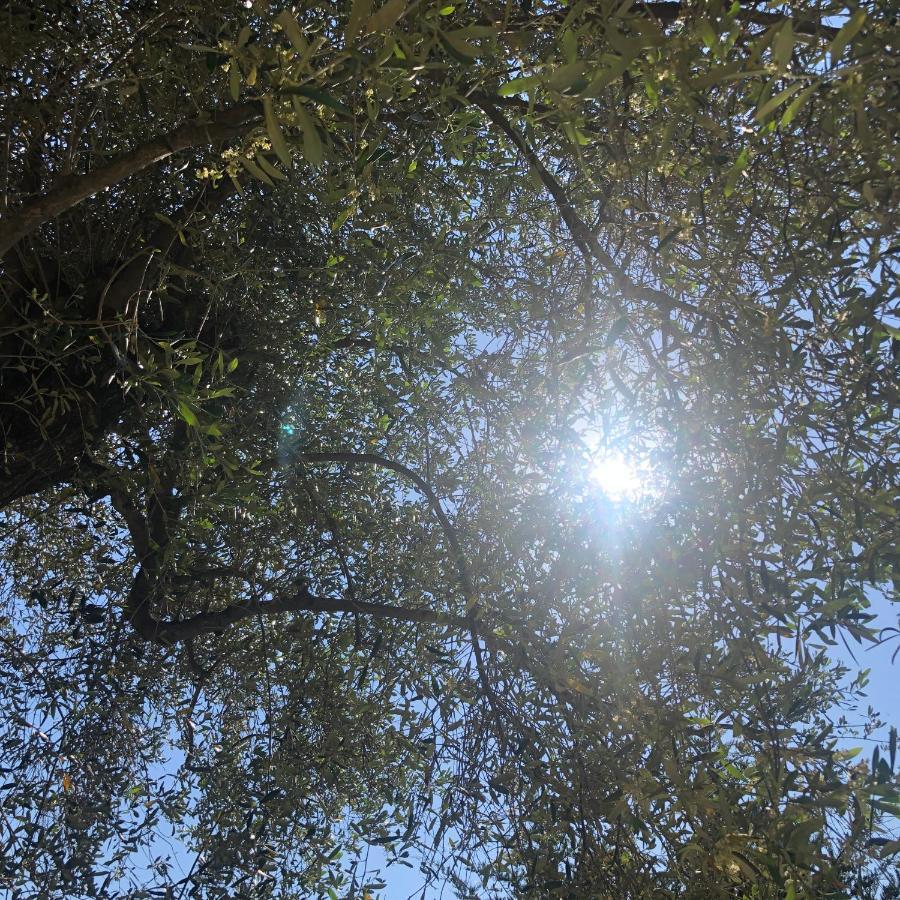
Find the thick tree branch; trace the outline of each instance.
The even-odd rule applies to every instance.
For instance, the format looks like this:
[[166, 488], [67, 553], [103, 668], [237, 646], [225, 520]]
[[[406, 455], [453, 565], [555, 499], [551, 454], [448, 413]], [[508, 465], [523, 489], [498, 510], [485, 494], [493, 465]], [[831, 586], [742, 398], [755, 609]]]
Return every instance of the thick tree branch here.
[[187, 123], [114, 159], [105, 166], [84, 174], [66, 177], [46, 193], [27, 202], [7, 215], [0, 227], [0, 258], [23, 238], [45, 222], [61, 214], [86, 199], [183, 150], [232, 138], [244, 132], [248, 126], [258, 120], [261, 114], [257, 104], [245, 103], [219, 114], [207, 123]]
[[[425, 480], [404, 465], [375, 454], [336, 451], [303, 453], [300, 457], [309, 462], [339, 462], [375, 465], [391, 470], [412, 481], [428, 500], [440, 523], [457, 558], [460, 580], [468, 597], [465, 615], [453, 615], [422, 608], [409, 608], [348, 598], [321, 597], [313, 595], [303, 584], [292, 594], [280, 593], [267, 600], [249, 600], [177, 620], [157, 619], [150, 610], [160, 583], [159, 558], [165, 548], [156, 545], [148, 521], [125, 490], [114, 482], [106, 486], [113, 504], [124, 518], [139, 560], [139, 565], [126, 601], [127, 616], [134, 630], [146, 640], [162, 646], [187, 643], [202, 635], [222, 633], [245, 619], [261, 616], [271, 617], [293, 612], [328, 613], [352, 613], [377, 619], [428, 625], [457, 629], [470, 635], [480, 686], [497, 724], [496, 738], [502, 745], [506, 739], [502, 708], [487, 671], [481, 645], [495, 652], [500, 652], [565, 702], [594, 702], [573, 689], [528, 652], [527, 647], [507, 637], [500, 637], [477, 618], [477, 600], [470, 572], [454, 529], [442, 508], [437, 496]], [[217, 570], [212, 574], [248, 578], [233, 570]]]
[[466, 601], [466, 616], [452, 616], [428, 610], [409, 609], [348, 599], [318, 598], [304, 589], [291, 596], [284, 595], [271, 600], [237, 604], [220, 610], [201, 613], [184, 620], [159, 620], [150, 613], [153, 591], [159, 580], [159, 556], [168, 541], [168, 532], [165, 526], [166, 508], [173, 473], [169, 473], [160, 481], [161, 496], [154, 495], [149, 502], [149, 514], [145, 516], [125, 490], [113, 483], [106, 485], [112, 504], [124, 519], [140, 564], [126, 602], [127, 615], [135, 628], [145, 639], [164, 644], [188, 640], [202, 634], [223, 631], [237, 622], [254, 615], [271, 615], [292, 611], [333, 612], [357, 612], [375, 617], [458, 627], [471, 631], [475, 640], [475, 613], [476, 601], [473, 583], [462, 548], [452, 524], [447, 517], [436, 494], [424, 479], [406, 466], [375, 454], [334, 451], [301, 453], [299, 457], [308, 462], [337, 462], [374, 465], [391, 470], [410, 480], [427, 499], [444, 532], [455, 558]]
[[[181, 621], [164, 621], [152, 619], [148, 622], [133, 620], [135, 626], [146, 639], [165, 645], [182, 642], [210, 633], [221, 633], [242, 620], [256, 616], [275, 616], [290, 612], [335, 613], [355, 613], [381, 619], [451, 627], [469, 630], [471, 623], [467, 618], [447, 615], [426, 609], [411, 609], [390, 605], [339, 598], [318, 597], [301, 588], [296, 594], [279, 596], [271, 600], [232, 605], [219, 610], [200, 613]], [[139, 574], [135, 581], [138, 592], [144, 591]]]

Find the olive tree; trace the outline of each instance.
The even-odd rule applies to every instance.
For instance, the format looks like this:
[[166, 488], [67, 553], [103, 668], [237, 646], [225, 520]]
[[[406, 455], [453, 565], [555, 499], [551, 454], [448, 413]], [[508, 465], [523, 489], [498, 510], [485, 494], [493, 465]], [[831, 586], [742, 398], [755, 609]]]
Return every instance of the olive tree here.
[[[4, 878], [14, 896], [375, 897], [386, 885], [370, 851], [462, 896], [895, 897], [896, 733], [865, 763], [839, 741], [866, 685], [838, 663], [833, 648], [883, 639], [868, 611], [872, 592], [889, 593], [896, 568], [897, 425], [896, 24], [888, 5], [562, 2], [89, 2], [9, 5], [3, 48], [4, 187], [0, 316], [0, 532], [4, 553], [0, 631]], [[598, 485], [599, 466], [626, 482], [625, 459], [640, 472], [640, 484]]]

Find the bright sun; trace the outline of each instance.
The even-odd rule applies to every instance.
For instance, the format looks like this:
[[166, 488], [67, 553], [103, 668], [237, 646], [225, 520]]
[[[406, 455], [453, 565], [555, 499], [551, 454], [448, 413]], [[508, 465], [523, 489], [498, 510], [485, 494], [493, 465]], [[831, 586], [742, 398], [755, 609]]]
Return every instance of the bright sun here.
[[646, 489], [647, 474], [639, 464], [630, 462], [619, 455], [600, 455], [593, 460], [589, 477], [609, 499], [616, 501], [637, 499]]

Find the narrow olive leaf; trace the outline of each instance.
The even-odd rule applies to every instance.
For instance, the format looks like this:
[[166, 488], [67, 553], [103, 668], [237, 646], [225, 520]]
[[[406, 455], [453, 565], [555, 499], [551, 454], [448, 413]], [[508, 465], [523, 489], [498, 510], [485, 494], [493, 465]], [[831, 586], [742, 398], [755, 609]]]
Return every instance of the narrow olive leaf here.
[[251, 176], [273, 187], [274, 183], [268, 175], [252, 160], [241, 155], [238, 160]]
[[579, 86], [583, 89], [588, 83], [585, 77], [586, 65], [583, 61], [561, 65], [553, 72], [548, 81], [548, 86], [552, 89], [561, 93]]
[[354, 43], [361, 32], [363, 25], [370, 17], [372, 4], [372, 0], [353, 0], [347, 24], [344, 32], [345, 40], [348, 46]]
[[502, 97], [508, 97], [528, 90], [540, 84], [540, 78], [537, 76], [525, 76], [515, 79], [502, 85], [498, 90], [498, 95]]
[[289, 167], [291, 163], [291, 157], [290, 152], [279, 122], [274, 110], [272, 99], [266, 96], [263, 100], [264, 113], [266, 129], [274, 150], [279, 159], [284, 165]]
[[831, 43], [828, 52], [831, 58], [832, 64], [836, 63], [842, 56], [847, 47], [862, 27], [866, 19], [866, 11], [858, 8], [841, 28]]
[[597, 96], [610, 84], [616, 79], [622, 76], [633, 60], [634, 55], [617, 56], [610, 65], [603, 69], [597, 70], [586, 90], [587, 96]]
[[264, 172], [271, 177], [278, 180], [286, 180], [287, 176], [279, 169], [275, 166], [262, 154], [257, 154], [255, 161]]
[[566, 29], [562, 34], [559, 40], [560, 49], [567, 64], [570, 64], [576, 61], [578, 53], [578, 39], [576, 34], [570, 29]]
[[324, 91], [304, 85], [298, 85], [300, 86], [282, 89], [282, 92], [287, 94], [303, 96], [322, 104], [346, 116], [353, 116], [352, 110], [332, 95]]
[[481, 51], [478, 46], [467, 41], [461, 31], [444, 32], [440, 32], [439, 35], [447, 48], [455, 58], [462, 62], [469, 62], [477, 58]]
[[754, 119], [759, 123], [763, 123], [773, 112], [800, 90], [804, 85], [800, 82], [796, 82], [787, 88], [770, 98], [761, 106], [755, 112]]
[[708, 19], [703, 18], [698, 21], [697, 26], [697, 30], [699, 35], [702, 39], [707, 48], [711, 49], [719, 44], [719, 37], [717, 32], [713, 27], [711, 23]]
[[726, 198], [733, 194], [739, 178], [749, 163], [749, 148], [743, 148], [734, 165], [727, 176], [724, 188], [724, 194]]
[[180, 414], [182, 418], [188, 425], [196, 427], [199, 423], [199, 419], [192, 409], [183, 401], [179, 401], [178, 408]]
[[238, 63], [236, 59], [232, 59], [229, 68], [229, 84], [231, 97], [235, 101], [239, 100], [241, 84], [241, 75]]
[[319, 35], [311, 41], [307, 50], [298, 58], [297, 65], [301, 67], [311, 62], [321, 48], [327, 44], [327, 40], [323, 35]]
[[304, 52], [307, 48], [307, 43], [304, 37], [301, 29], [294, 15], [288, 10], [284, 10], [276, 17], [276, 21], [281, 27], [283, 31], [290, 41], [293, 47], [299, 52]]
[[292, 100], [296, 120], [303, 133], [303, 149], [304, 155], [310, 164], [317, 167], [323, 162], [324, 152], [321, 139], [316, 124], [305, 108], [301, 100], [295, 96]]
[[784, 113], [781, 120], [781, 125], [786, 126], [790, 124], [808, 100], [818, 89], [820, 85], [818, 81], [803, 91], [789, 104]]
[[390, 29], [402, 16], [407, 6], [407, 0], [389, 0], [386, 4], [370, 16], [366, 24], [365, 30], [370, 33], [373, 32], [381, 32]]
[[350, 204], [346, 209], [341, 212], [331, 226], [331, 231], [334, 232], [338, 231], [348, 221], [350, 217], [355, 211], [355, 204]]
[[795, 39], [792, 20], [788, 19], [780, 28], [777, 33], [774, 40], [772, 53], [773, 59], [779, 69], [785, 68], [790, 60], [794, 45]]

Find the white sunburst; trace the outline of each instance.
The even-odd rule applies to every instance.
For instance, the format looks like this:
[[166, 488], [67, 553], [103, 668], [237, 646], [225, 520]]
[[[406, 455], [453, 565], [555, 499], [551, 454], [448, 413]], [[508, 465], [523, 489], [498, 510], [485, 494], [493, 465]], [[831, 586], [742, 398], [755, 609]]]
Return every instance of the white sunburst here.
[[613, 452], [607, 454], [601, 452], [596, 455], [591, 462], [589, 475], [590, 479], [611, 501], [634, 501], [651, 491], [652, 474], [646, 464], [636, 459], [629, 459], [619, 453]]

